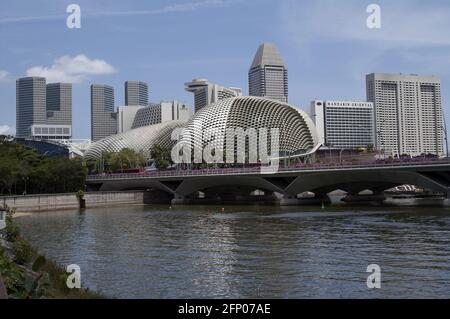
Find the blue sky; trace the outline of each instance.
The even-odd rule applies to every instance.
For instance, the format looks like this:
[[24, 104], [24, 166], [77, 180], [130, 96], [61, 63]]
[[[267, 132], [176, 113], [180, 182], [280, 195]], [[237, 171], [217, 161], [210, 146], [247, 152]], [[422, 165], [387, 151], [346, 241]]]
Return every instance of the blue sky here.
[[[1, 0], [0, 5], [0, 131], [15, 131], [15, 79], [28, 74], [49, 76], [55, 80], [68, 80], [76, 82], [73, 88], [73, 121], [75, 138], [90, 138], [90, 111], [89, 84], [103, 83], [115, 86], [116, 106], [124, 103], [124, 80], [133, 79], [147, 81], [150, 86], [150, 101], [178, 99], [193, 106], [193, 97], [184, 90], [184, 83], [194, 78], [206, 78], [221, 85], [242, 87], [248, 94], [247, 72], [259, 43], [272, 42], [278, 46], [289, 68], [289, 103], [308, 110], [310, 101], [315, 98], [365, 100], [365, 75], [372, 72], [411, 73], [440, 76], [442, 80], [443, 103], [450, 124], [450, 111], [447, 106], [450, 98], [450, 3], [446, 0], [415, 1], [397, 0], [304, 0], [184, 0], [153, 1], [81, 0]], [[82, 11], [82, 29], [68, 29], [66, 25], [66, 7], [72, 3], [78, 4]], [[382, 29], [367, 29], [367, 6], [373, 2], [381, 6]]]

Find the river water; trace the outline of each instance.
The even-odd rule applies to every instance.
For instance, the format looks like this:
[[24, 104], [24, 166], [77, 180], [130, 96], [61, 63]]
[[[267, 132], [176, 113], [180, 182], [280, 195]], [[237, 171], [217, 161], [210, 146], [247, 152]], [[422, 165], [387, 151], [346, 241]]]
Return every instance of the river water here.
[[[171, 209], [166, 206], [146, 206], [141, 207], [90, 209], [83, 212], [69, 211], [42, 213], [18, 217], [17, 221], [25, 237], [43, 253], [63, 265], [76, 264], [81, 267], [81, 279], [84, 286], [101, 291], [108, 296], [120, 298], [417, 298], [450, 298], [450, 208], [377, 207], [373, 208], [343, 207], [330, 208], [226, 207], [224, 213], [219, 213], [219, 206], [181, 206]], [[369, 264], [378, 264], [381, 268], [381, 289], [368, 289], [366, 282], [368, 274], [366, 270]]]

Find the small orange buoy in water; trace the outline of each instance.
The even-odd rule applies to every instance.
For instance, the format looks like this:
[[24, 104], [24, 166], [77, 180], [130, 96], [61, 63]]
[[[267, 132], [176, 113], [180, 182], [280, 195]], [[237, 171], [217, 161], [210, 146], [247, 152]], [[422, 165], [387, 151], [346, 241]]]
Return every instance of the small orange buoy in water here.
[[225, 212], [225, 208], [221, 208], [220, 212], [221, 211], [223, 214]]

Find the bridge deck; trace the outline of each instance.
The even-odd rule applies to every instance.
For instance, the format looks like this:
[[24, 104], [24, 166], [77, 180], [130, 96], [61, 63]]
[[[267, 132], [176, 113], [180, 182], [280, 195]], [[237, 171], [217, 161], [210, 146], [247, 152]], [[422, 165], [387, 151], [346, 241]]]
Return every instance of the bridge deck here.
[[96, 182], [116, 180], [137, 179], [153, 179], [176, 178], [202, 177], [213, 176], [245, 176], [266, 175], [281, 176], [302, 174], [329, 171], [338, 171], [371, 170], [388, 170], [392, 169], [399, 170], [418, 170], [431, 171], [444, 168], [450, 169], [450, 160], [438, 160], [417, 161], [403, 162], [382, 163], [341, 165], [337, 164], [329, 165], [324, 165], [312, 164], [300, 166], [282, 167], [272, 170], [268, 167], [226, 168], [216, 168], [183, 170], [164, 170], [136, 173], [118, 173], [110, 174], [88, 175], [86, 182]]

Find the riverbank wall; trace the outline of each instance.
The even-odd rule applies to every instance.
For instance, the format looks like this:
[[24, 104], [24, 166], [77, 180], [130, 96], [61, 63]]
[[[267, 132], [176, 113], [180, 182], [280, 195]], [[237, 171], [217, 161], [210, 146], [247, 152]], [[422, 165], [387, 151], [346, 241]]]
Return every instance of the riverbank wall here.
[[[75, 193], [67, 193], [65, 194], [46, 194], [19, 196], [20, 195], [0, 197], [0, 206], [7, 206], [11, 208], [15, 208], [17, 212], [35, 212], [70, 209], [79, 209], [79, 202]], [[144, 205], [144, 191], [121, 191], [119, 192], [99, 192], [85, 193], [84, 197], [86, 205], [86, 208], [120, 206], [137, 205]]]

